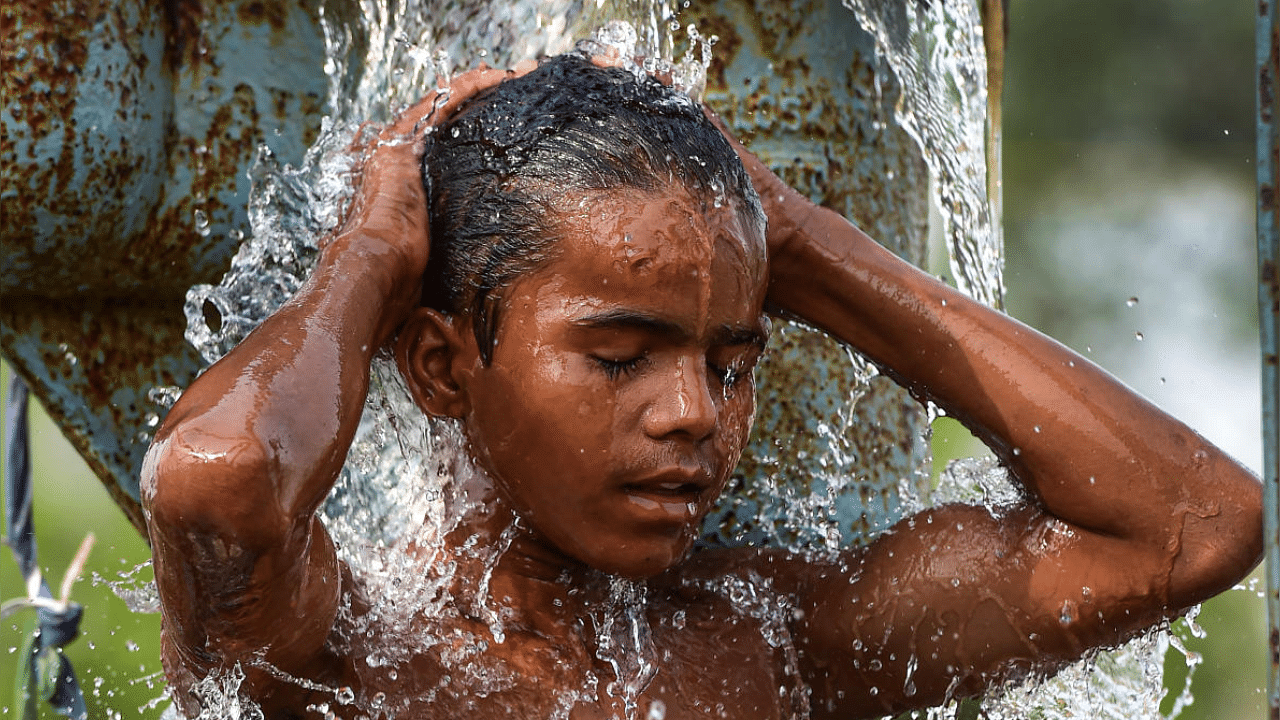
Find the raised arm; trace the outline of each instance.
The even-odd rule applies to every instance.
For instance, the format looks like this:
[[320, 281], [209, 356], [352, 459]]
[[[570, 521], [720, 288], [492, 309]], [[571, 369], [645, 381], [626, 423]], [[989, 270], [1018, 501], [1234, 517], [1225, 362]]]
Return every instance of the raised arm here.
[[895, 257], [837, 214], [810, 203], [785, 186], [749, 154], [743, 154], [768, 212], [771, 273], [769, 301], [854, 346], [917, 396], [937, 403], [984, 439], [1028, 492], [1026, 503], [1004, 511], [958, 506], [933, 509], [902, 522], [865, 551], [797, 582], [808, 611], [800, 635], [816, 692], [849, 713], [879, 708], [887, 712], [939, 703], [947, 693], [968, 694], [1009, 673], [1048, 670], [1093, 648], [1114, 644], [1233, 585], [1261, 560], [1261, 489], [1258, 479], [1212, 444], [1070, 349], [1001, 313], [989, 309]]
[[[331, 539], [314, 514], [338, 475], [362, 413], [371, 358], [417, 301], [428, 253], [427, 216], [414, 126], [436, 106], [434, 94], [384, 131], [366, 159], [354, 205], [342, 230], [325, 244], [310, 279], [292, 299], [189, 387], [163, 423], [144, 463], [142, 484], [162, 608], [165, 664], [182, 705], [188, 684], [213, 670], [259, 658], [284, 671], [314, 676], [337, 609], [343, 582]], [[478, 69], [460, 77], [435, 115], [444, 116], [469, 96], [506, 78], [506, 72]]]

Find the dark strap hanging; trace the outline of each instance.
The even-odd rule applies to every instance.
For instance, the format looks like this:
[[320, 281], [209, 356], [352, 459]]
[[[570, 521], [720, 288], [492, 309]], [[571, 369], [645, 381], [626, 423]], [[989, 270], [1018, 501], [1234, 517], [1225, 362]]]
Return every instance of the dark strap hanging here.
[[[28, 390], [23, 380], [14, 374], [10, 387], [5, 434], [6, 465], [4, 474], [6, 535], [30, 594], [33, 583], [38, 583], [37, 597], [53, 601], [53, 596], [39, 569], [32, 514], [33, 496], [31, 481], [27, 412]], [[43, 606], [37, 609], [39, 624], [36, 642], [32, 643], [28, 660], [26, 688], [28, 708], [34, 708], [31, 699], [42, 695], [58, 713], [73, 720], [87, 720], [88, 716], [84, 697], [70, 662], [60, 650], [77, 636], [83, 607], [69, 602], [64, 606], [55, 602], [53, 607]]]

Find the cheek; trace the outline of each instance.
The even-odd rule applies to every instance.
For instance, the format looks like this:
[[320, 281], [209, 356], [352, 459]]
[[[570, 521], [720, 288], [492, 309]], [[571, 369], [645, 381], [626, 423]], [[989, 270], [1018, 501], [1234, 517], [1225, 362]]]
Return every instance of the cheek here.
[[502, 482], [518, 484], [534, 468], [542, 468], [562, 475], [583, 472], [582, 466], [607, 460], [614, 421], [614, 398], [607, 388], [602, 388], [569, 357], [547, 351], [530, 353], [527, 363], [508, 373], [492, 368], [472, 392], [473, 410], [468, 418], [467, 432], [488, 469]]
[[753, 377], [747, 377], [727, 393], [721, 411], [721, 430], [720, 434], [725, 452], [732, 456], [730, 465], [736, 464], [737, 460], [748, 440], [753, 426], [756, 406], [755, 399], [755, 386]]

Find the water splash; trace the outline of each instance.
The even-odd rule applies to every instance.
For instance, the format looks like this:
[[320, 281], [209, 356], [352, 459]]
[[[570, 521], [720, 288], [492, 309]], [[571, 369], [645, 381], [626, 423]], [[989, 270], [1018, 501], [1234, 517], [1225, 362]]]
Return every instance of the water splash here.
[[931, 173], [933, 198], [942, 215], [952, 269], [958, 288], [992, 307], [1003, 306], [1003, 247], [998, 218], [994, 218], [987, 192], [986, 130], [987, 126], [987, 74], [982, 21], [977, 2], [869, 2], [865, 0], [843, 0], [844, 5], [856, 14], [862, 26], [873, 33], [883, 60], [890, 66], [903, 89], [895, 115], [901, 125], [918, 144]]
[[614, 677], [605, 687], [605, 694], [623, 700], [625, 719], [635, 720], [639, 709], [638, 698], [658, 672], [657, 659], [647, 615], [648, 601], [648, 589], [645, 583], [618, 578], [610, 578], [607, 600], [593, 610], [591, 617], [595, 627], [597, 655], [612, 668]]
[[[300, 167], [283, 166], [264, 149], [252, 169], [251, 234], [220, 285], [193, 288], [187, 299], [188, 338], [209, 363], [226, 352], [301, 286], [318, 252], [318, 241], [337, 224], [356, 160], [346, 149], [361, 136], [360, 122], [385, 119], [476, 57], [500, 67], [540, 53], [555, 54], [571, 47], [565, 15], [572, 2], [490, 4], [449, 2], [442, 8], [363, 0], [357, 10], [367, 20], [357, 23], [322, 5], [332, 112]], [[345, 560], [360, 576], [373, 606], [357, 620], [347, 604], [347, 633], [386, 632], [386, 651], [365, 656], [368, 673], [391, 672], [418, 652], [443, 652], [444, 639], [416, 624], [424, 616], [446, 617], [454, 610], [450, 588], [457, 561], [438, 554], [439, 540], [457, 524], [467, 499], [459, 490], [469, 472], [457, 427], [428, 421], [413, 403], [389, 356], [375, 359], [365, 412], [350, 457], [321, 513]], [[883, 4], [871, 11], [859, 0], [847, 0], [866, 28], [873, 28], [885, 57], [905, 88], [898, 118], [920, 145], [933, 174], [958, 284], [989, 305], [1001, 303], [1000, 238], [985, 198], [983, 132], [986, 83], [977, 10], [967, 3]], [[1083, 697], [1097, 699], [1086, 717], [1143, 716], [1160, 686], [1149, 655], [1159, 636], [1083, 662], [1048, 683], [1030, 683], [989, 698], [984, 707], [992, 718], [1067, 717]], [[793, 549], [832, 552], [844, 542], [834, 510], [854, 483], [840, 418], [816, 427], [830, 441], [823, 474], [804, 490], [776, 482], [759, 504], [761, 523], [747, 529], [764, 537], [785, 537]], [[617, 580], [595, 619], [596, 644], [615, 677], [603, 690], [623, 700], [627, 717], [665, 717], [664, 706], [639, 707], [638, 697], [657, 671], [642, 586]], [[690, 49], [681, 62], [671, 61], [674, 10], [662, 3], [644, 5], [646, 21], [633, 26], [606, 25], [587, 49], [629, 58], [637, 72], [666, 72], [689, 93], [700, 93], [714, 40], [689, 29]], [[491, 606], [483, 583], [472, 607], [489, 632], [442, 659], [460, 671], [478, 695], [498, 692], [512, 683], [510, 671], [485, 659], [489, 644], [505, 640], [501, 608]], [[769, 644], [783, 650], [796, 681], [793, 706], [806, 702], [787, 625], [790, 611], [762, 581], [732, 579], [716, 589], [759, 621]], [[960, 501], [998, 504], [1016, 499], [1020, 491], [986, 460], [955, 463], [930, 502]], [[238, 670], [200, 683], [212, 709], [199, 717], [262, 717], [250, 703], [237, 698], [243, 674]], [[553, 716], [567, 718], [575, 703], [598, 697], [593, 675], [577, 691], [563, 693]], [[341, 688], [323, 688], [339, 702], [358, 703], [378, 714], [395, 715], [378, 697], [347, 697]], [[441, 22], [442, 15], [479, 12], [493, 16], [484, 29]], [[865, 388], [876, 372], [864, 364], [851, 388]], [[620, 3], [607, 12], [636, 12], [637, 3]], [[763, 505], [788, 508], [781, 519], [763, 511]], [[941, 708], [928, 717], [951, 717]]]
[[[243, 670], [238, 664], [226, 672], [210, 674], [194, 685], [191, 691], [194, 697], [199, 699], [201, 710], [198, 716], [185, 720], [265, 720], [264, 716], [256, 704], [241, 695], [240, 688], [246, 678]], [[161, 720], [184, 720], [183, 715], [172, 705], [161, 715]]]
[[603, 25], [590, 38], [577, 42], [576, 49], [594, 57], [606, 58], [632, 73], [639, 79], [652, 75], [666, 79], [672, 86], [683, 94], [674, 98], [678, 101], [684, 98], [701, 101], [706, 87], [706, 75], [712, 59], [712, 47], [718, 40], [717, 36], [704, 37], [693, 23], [685, 27], [689, 46], [683, 59], [674, 61], [649, 54], [642, 48], [635, 27], [628, 21], [616, 20]]
[[130, 569], [116, 573], [119, 580], [111, 580], [104, 578], [95, 571], [90, 575], [93, 586], [107, 585], [117, 597], [124, 601], [129, 610], [135, 613], [158, 613], [160, 609], [160, 602], [153, 575], [151, 561], [147, 560]]
[[1049, 680], [1030, 680], [1018, 685], [1000, 689], [983, 703], [983, 710], [991, 720], [1063, 720], [1085, 718], [1096, 720], [1133, 720], [1137, 718], [1160, 718], [1159, 704], [1164, 692], [1161, 663], [1151, 661], [1162, 649], [1164, 633], [1154, 632], [1141, 637], [1116, 650], [1100, 653], [1069, 666]]

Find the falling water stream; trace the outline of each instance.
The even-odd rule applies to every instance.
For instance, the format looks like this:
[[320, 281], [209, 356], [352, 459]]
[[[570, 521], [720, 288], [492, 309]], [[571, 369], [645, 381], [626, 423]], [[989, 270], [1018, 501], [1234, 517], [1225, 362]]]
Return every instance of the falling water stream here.
[[[359, 18], [337, 17], [329, 6], [322, 6], [332, 107], [315, 144], [298, 167], [282, 165], [263, 147], [252, 169], [251, 231], [219, 286], [197, 286], [187, 295], [188, 339], [209, 363], [218, 359], [301, 286], [317, 253], [318, 241], [337, 224], [356, 160], [348, 148], [372, 132], [360, 123], [384, 119], [457, 71], [481, 60], [502, 68], [524, 58], [567, 51], [574, 42], [563, 18], [580, 4], [569, 0], [483, 4], [494, 15], [481, 36], [470, 23], [449, 23], [449, 13], [476, 13], [468, 3], [422, 3], [409, 8], [379, 0], [362, 0], [355, 9]], [[490, 572], [511, 536], [446, 557], [440, 541], [476, 503], [468, 491], [472, 467], [456, 426], [426, 418], [411, 400], [389, 356], [374, 361], [370, 390], [356, 441], [321, 515], [344, 559], [361, 580], [373, 606], [348, 624], [350, 634], [381, 632], [384, 650], [365, 657], [368, 672], [391, 678], [416, 653], [434, 653], [465, 677], [476, 695], [499, 692], [513, 682], [510, 671], [486, 657], [487, 644], [504, 642], [504, 607], [488, 595], [486, 571], [467, 599], [449, 594], [458, 563], [475, 562]], [[919, 145], [931, 172], [935, 204], [941, 208], [954, 277], [963, 290], [997, 307], [1003, 296], [998, 226], [985, 196], [985, 67], [977, 8], [968, 3], [879, 3], [845, 0], [876, 41], [883, 63], [903, 87], [897, 118]], [[1004, 689], [983, 701], [990, 718], [1159, 718], [1161, 663], [1171, 635], [1158, 631], [1114, 652], [1097, 654], [1049, 680]], [[637, 705], [639, 694], [661, 668], [661, 652], [653, 646], [644, 585], [616, 580], [593, 616], [594, 647], [612, 677], [583, 676], [582, 690], [561, 696], [552, 717], [566, 718], [574, 704], [603, 692], [622, 700], [628, 718], [663, 719], [665, 708]], [[664, 3], [644, 4], [618, 2], [632, 26], [611, 25], [596, 41], [648, 59], [674, 57], [675, 11]], [[993, 507], [1017, 498], [1017, 491], [995, 464], [980, 459], [958, 462], [948, 469], [933, 497], [906, 499], [907, 511], [943, 501], [979, 502]], [[737, 582], [712, 589], [759, 619], [769, 645], [795, 658], [786, 627], [789, 610], [766, 586]], [[237, 692], [242, 674], [209, 677], [198, 689], [208, 708], [199, 718], [261, 717]], [[397, 709], [380, 696], [356, 696], [349, 688], [321, 688], [331, 700], [308, 709], [325, 718], [338, 706], [355, 706], [368, 718], [395, 717]], [[687, 30], [693, 49], [681, 66], [685, 83], [695, 90], [710, 42]], [[464, 639], [431, 632], [459, 611], [479, 620], [485, 630]], [[138, 609], [154, 611], [154, 597], [143, 583], [130, 581], [117, 588]], [[817, 526], [803, 549], [829, 546], [830, 533]], [[802, 718], [808, 701], [797, 684], [790, 707]], [[929, 711], [929, 718], [953, 718], [955, 706]], [[173, 402], [173, 388], [155, 391], [157, 402]], [[806, 523], [807, 513], [788, 513], [791, 522]], [[424, 631], [422, 617], [443, 618]], [[679, 613], [663, 622], [684, 623]]]

